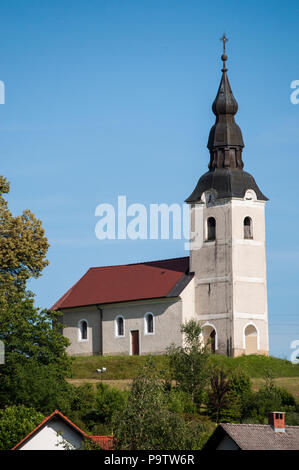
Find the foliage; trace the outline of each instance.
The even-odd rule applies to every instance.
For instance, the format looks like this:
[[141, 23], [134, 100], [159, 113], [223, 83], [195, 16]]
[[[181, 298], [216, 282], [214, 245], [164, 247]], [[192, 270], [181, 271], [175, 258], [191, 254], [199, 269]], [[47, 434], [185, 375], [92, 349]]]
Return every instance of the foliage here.
[[148, 361], [141, 372], [134, 380], [125, 409], [120, 413], [115, 415], [113, 421], [113, 430], [115, 438], [115, 444], [118, 449], [127, 450], [143, 450], [184, 449], [186, 450], [200, 448], [201, 442], [202, 425], [199, 423], [186, 423], [182, 416], [169, 411], [164, 386], [159, 375], [152, 362]]
[[88, 414], [90, 411], [95, 409], [95, 391], [93, 386], [89, 383], [85, 383], [80, 386], [74, 387], [74, 391], [72, 399], [72, 403], [71, 407], [72, 411], [72, 417], [77, 416], [81, 418]]
[[173, 345], [168, 348], [167, 352], [170, 362], [170, 366], [172, 373], [172, 378], [176, 381], [178, 388], [189, 394], [192, 398], [193, 403], [201, 404], [203, 396], [203, 391], [208, 379], [209, 373], [208, 365], [207, 361], [210, 353], [207, 346], [203, 346], [201, 338], [201, 327], [195, 320], [191, 320], [181, 326], [181, 331], [184, 336], [185, 345], [177, 347]]
[[5, 364], [5, 372], [0, 375], [0, 407], [9, 406], [14, 404], [18, 405], [23, 404], [28, 407], [31, 406], [37, 410], [45, 414], [51, 414], [53, 410], [58, 409], [67, 415], [71, 408], [71, 401], [74, 387], [66, 382], [62, 371], [59, 365], [55, 364], [40, 364], [36, 359], [25, 359], [21, 362], [11, 354]]
[[14, 217], [8, 208], [8, 204], [3, 195], [9, 194], [9, 184], [4, 176], [0, 176], [0, 257], [1, 261], [0, 274], [1, 285], [0, 296], [9, 299], [11, 293], [20, 290], [24, 290], [25, 286], [27, 280], [32, 277], [36, 278], [40, 276], [41, 272], [48, 262], [45, 258], [49, 245], [44, 233], [41, 223], [29, 210], [25, 210], [22, 215]]
[[26, 408], [25, 406], [21, 405], [19, 406], [13, 406], [0, 410], [0, 450], [9, 450], [21, 441], [26, 436], [38, 425], [39, 425], [44, 418], [43, 414], [36, 411], [31, 407]]
[[295, 410], [297, 406], [296, 401], [294, 397], [289, 391], [282, 387], [277, 387], [278, 392], [281, 400], [281, 404], [284, 409], [288, 409], [289, 410], [293, 409]]
[[191, 398], [189, 394], [175, 387], [170, 389], [167, 393], [168, 409], [175, 413], [181, 413], [196, 414], [196, 407]]
[[228, 373], [226, 373], [223, 368], [217, 368], [213, 370], [211, 375], [210, 382], [210, 387], [208, 391], [208, 409], [209, 413], [217, 424], [219, 422], [220, 414], [223, 408], [228, 406], [229, 401], [230, 381], [228, 377]]
[[292, 411], [294, 412], [288, 412], [286, 415], [286, 424], [289, 425], [295, 426], [299, 426], [299, 412]]
[[34, 303], [32, 295], [26, 292], [18, 292], [11, 297], [8, 305], [5, 300], [0, 298], [0, 339], [5, 343], [5, 356], [8, 357], [13, 353], [15, 360], [23, 361], [26, 358], [34, 359], [43, 364], [58, 363], [65, 368], [65, 372], [70, 372], [71, 362], [65, 351], [65, 349], [69, 342], [61, 333], [61, 326], [58, 322], [60, 314], [56, 312], [48, 311], [42, 311], [34, 307]]
[[269, 412], [276, 410], [283, 411], [282, 406], [282, 402], [280, 393], [278, 387], [275, 386], [272, 374], [269, 371], [265, 376], [265, 385], [261, 387], [259, 391], [252, 394], [251, 399], [248, 404], [247, 412], [247, 416], [244, 418], [249, 418], [251, 421], [263, 424], [266, 424], [268, 421], [267, 417]]
[[222, 415], [222, 420], [230, 422], [241, 422], [246, 415], [248, 411], [248, 404], [251, 401], [252, 393], [251, 381], [247, 374], [240, 369], [234, 369], [230, 374], [230, 382], [229, 389], [228, 406], [224, 408]]
[[64, 377], [71, 371], [71, 360], [67, 355], [65, 350], [69, 342], [61, 333], [61, 326], [58, 321], [60, 315], [55, 312], [45, 311], [35, 308], [33, 294], [26, 289], [26, 282], [32, 277], [36, 278], [40, 276], [42, 270], [48, 263], [45, 257], [49, 246], [40, 222], [28, 209], [20, 216], [14, 217], [9, 210], [7, 203], [3, 196], [9, 192], [9, 185], [4, 177], [0, 177], [0, 255], [1, 259], [0, 278], [0, 338], [5, 344], [5, 364], [0, 367], [0, 406], [23, 404], [27, 406], [31, 406], [44, 413], [52, 412], [56, 407], [66, 411], [70, 393], [73, 387], [66, 383]]
[[65, 349], [69, 341], [60, 334], [60, 326], [57, 322], [58, 315], [54, 312], [42, 312], [34, 307], [32, 295], [23, 292], [15, 292], [11, 297], [9, 305], [0, 298], [0, 337], [5, 343], [5, 364], [0, 367], [0, 406], [16, 404], [23, 404], [27, 406], [33, 406], [38, 410], [44, 413], [52, 412], [54, 408], [67, 409], [66, 403], [72, 387], [66, 382], [64, 377], [70, 372], [71, 360], [66, 354]]
[[128, 394], [128, 392], [120, 390], [100, 382], [95, 390], [91, 383], [86, 383], [78, 387], [74, 387], [74, 390], [70, 406], [70, 410], [68, 417], [76, 423], [80, 428], [93, 435], [104, 434], [111, 434], [111, 423], [113, 414], [118, 413], [124, 409]]
[[96, 414], [99, 420], [105, 423], [109, 423], [111, 420], [114, 413], [118, 414], [124, 409], [126, 404], [128, 393], [109, 386], [100, 382], [97, 387], [95, 401]]

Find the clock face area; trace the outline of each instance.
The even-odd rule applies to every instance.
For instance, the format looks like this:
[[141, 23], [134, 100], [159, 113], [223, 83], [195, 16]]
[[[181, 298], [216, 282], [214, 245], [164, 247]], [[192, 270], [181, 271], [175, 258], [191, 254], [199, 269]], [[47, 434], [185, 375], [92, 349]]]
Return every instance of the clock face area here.
[[251, 189], [250, 189], [246, 191], [244, 199], [248, 201], [256, 201], [257, 199], [257, 197], [255, 191]]
[[208, 206], [214, 205], [215, 201], [215, 196], [213, 192], [214, 191], [205, 191], [202, 195], [201, 200]]

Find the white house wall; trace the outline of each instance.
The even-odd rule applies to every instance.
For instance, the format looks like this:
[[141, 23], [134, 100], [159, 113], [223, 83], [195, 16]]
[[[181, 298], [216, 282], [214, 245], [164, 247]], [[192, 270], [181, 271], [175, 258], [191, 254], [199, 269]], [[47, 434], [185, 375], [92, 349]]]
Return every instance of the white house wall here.
[[[49, 424], [45, 426], [29, 439], [25, 443], [19, 450], [66, 450], [65, 443], [72, 448], [77, 449], [81, 447], [82, 443], [82, 437], [76, 432], [71, 429], [70, 426], [65, 423], [59, 419], [53, 419]], [[62, 433], [63, 437], [60, 435], [57, 433]]]

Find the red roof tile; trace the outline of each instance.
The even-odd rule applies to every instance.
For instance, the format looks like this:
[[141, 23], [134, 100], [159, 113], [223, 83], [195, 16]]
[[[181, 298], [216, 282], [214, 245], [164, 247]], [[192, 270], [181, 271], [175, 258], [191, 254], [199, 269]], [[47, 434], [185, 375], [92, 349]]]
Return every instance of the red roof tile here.
[[101, 449], [106, 450], [112, 450], [114, 446], [113, 440], [113, 436], [90, 436], [90, 439], [97, 444], [100, 445]]
[[173, 296], [177, 296], [189, 281], [191, 277], [185, 278], [189, 268], [189, 257], [178, 258], [125, 265], [90, 268], [83, 277], [60, 298], [50, 309], [56, 310], [73, 307], [120, 302], [135, 300], [158, 298]]

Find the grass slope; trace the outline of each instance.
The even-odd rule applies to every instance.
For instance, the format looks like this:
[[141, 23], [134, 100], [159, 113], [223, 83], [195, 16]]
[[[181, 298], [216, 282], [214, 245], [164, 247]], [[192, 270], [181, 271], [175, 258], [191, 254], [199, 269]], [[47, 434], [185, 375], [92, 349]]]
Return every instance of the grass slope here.
[[[90, 379], [100, 379], [99, 374], [95, 370], [106, 366], [107, 370], [103, 375], [103, 380], [116, 380], [131, 379], [135, 377], [138, 373], [139, 368], [143, 365], [148, 356], [126, 356], [93, 356], [75, 357], [73, 361], [72, 374], [71, 379], [84, 379], [87, 381]], [[217, 366], [223, 365], [226, 369], [234, 370], [238, 368], [245, 372], [252, 378], [263, 378], [269, 370], [273, 376], [277, 378], [290, 377], [299, 377], [299, 364], [295, 365], [289, 361], [272, 357], [267, 357], [259, 355], [242, 356], [235, 358], [229, 358], [225, 356], [214, 355], [209, 358], [212, 365]], [[159, 369], [168, 369], [168, 360], [167, 356], [161, 355], [151, 356]]]

